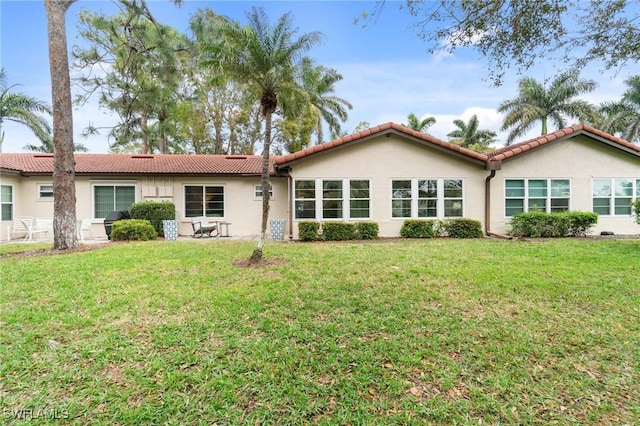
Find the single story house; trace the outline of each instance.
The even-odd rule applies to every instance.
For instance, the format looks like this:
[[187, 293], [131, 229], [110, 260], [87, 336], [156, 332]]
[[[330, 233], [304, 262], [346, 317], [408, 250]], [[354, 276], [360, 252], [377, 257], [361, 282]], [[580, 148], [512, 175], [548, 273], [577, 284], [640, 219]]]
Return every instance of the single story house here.
[[[287, 155], [271, 157], [270, 170], [272, 190], [270, 218], [286, 219], [286, 237], [296, 239], [299, 221], [373, 221], [379, 224], [381, 236], [398, 236], [404, 220], [411, 218], [440, 219], [465, 217], [481, 221], [486, 234], [506, 234], [509, 229], [509, 220], [515, 213], [532, 210], [555, 212], [570, 210], [598, 212], [599, 221], [593, 232], [609, 231], [619, 234], [638, 234], [640, 230], [633, 217], [630, 202], [640, 196], [640, 147], [586, 125], [578, 125], [499, 149], [487, 154], [480, 154], [394, 123], [388, 123]], [[182, 236], [191, 234], [191, 217], [206, 216], [230, 223], [231, 235], [259, 235], [262, 209], [261, 156], [215, 155], [76, 154], [77, 218], [93, 220], [93, 235], [104, 235], [103, 219], [113, 210], [126, 210], [132, 203], [146, 200], [174, 202]], [[34, 153], [1, 153], [0, 158], [1, 212], [0, 239], [7, 239], [7, 229], [18, 216], [49, 217], [53, 215], [53, 155]]]

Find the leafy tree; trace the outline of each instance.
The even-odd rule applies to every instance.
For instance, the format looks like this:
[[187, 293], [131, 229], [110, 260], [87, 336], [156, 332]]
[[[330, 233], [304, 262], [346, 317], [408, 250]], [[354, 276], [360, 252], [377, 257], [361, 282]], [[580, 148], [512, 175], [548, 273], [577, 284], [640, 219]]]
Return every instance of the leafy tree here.
[[214, 61], [208, 61], [207, 64], [219, 66], [229, 72], [230, 76], [244, 83], [247, 89], [259, 102], [261, 115], [265, 121], [265, 127], [262, 157], [262, 174], [261, 181], [263, 193], [263, 204], [261, 232], [257, 246], [250, 258], [250, 262], [255, 263], [262, 259], [262, 250], [265, 241], [269, 210], [269, 161], [272, 136], [272, 115], [276, 112], [279, 97], [292, 98], [291, 92], [304, 92], [303, 83], [297, 78], [303, 54], [320, 42], [321, 34], [317, 32], [306, 33], [296, 37], [297, 29], [293, 27], [290, 12], [284, 15], [272, 26], [263, 9], [254, 7], [247, 15], [250, 24], [244, 28], [238, 23], [230, 22], [222, 28], [222, 42], [217, 44], [215, 48], [216, 57]]
[[51, 108], [45, 103], [37, 99], [24, 94], [10, 91], [17, 85], [8, 86], [5, 72], [3, 68], [0, 71], [0, 153], [5, 134], [2, 130], [2, 123], [5, 121], [12, 121], [23, 125], [29, 128], [39, 140], [43, 142], [48, 141], [51, 145], [51, 127], [41, 114], [51, 115]]
[[[139, 151], [149, 153], [156, 149], [163, 153], [169, 153], [169, 137], [173, 130], [172, 116], [177, 102], [176, 97], [180, 76], [178, 64], [183, 49], [184, 39], [173, 28], [156, 23], [150, 14], [144, 13], [144, 4], [125, 2], [121, 13], [111, 17], [86, 11], [79, 15], [80, 35], [90, 43], [86, 49], [74, 48], [74, 67], [86, 74], [76, 80], [86, 91], [75, 102], [83, 103], [96, 92], [100, 94], [99, 101], [101, 105], [117, 113], [122, 121], [110, 130], [109, 136], [115, 140], [114, 146], [127, 150], [140, 144]], [[105, 70], [104, 63], [110, 64], [106, 72], [94, 72], [97, 67]], [[92, 133], [98, 130], [89, 128], [88, 132]]]
[[424, 133], [426, 129], [436, 123], [436, 118], [431, 116], [420, 120], [414, 113], [410, 113], [407, 118], [409, 123], [402, 125], [419, 132]]
[[490, 151], [489, 145], [495, 142], [497, 134], [494, 131], [479, 129], [479, 121], [476, 114], [474, 114], [467, 123], [459, 119], [453, 121], [453, 123], [457, 128], [446, 135], [453, 140], [449, 142], [478, 152], [485, 152]]
[[[578, 69], [587, 64], [597, 63], [604, 69], [619, 69], [628, 64], [636, 64], [640, 59], [639, 41], [640, 37], [640, 11], [635, 0], [473, 0], [406, 0], [399, 5], [417, 20], [415, 26], [419, 36], [426, 42], [429, 54], [444, 50], [451, 52], [461, 48], [473, 48], [488, 59], [489, 76], [495, 84], [500, 84], [505, 72], [513, 65], [521, 73], [541, 60], [553, 60]], [[377, 6], [373, 13], [364, 12], [362, 18], [355, 21], [367, 23], [376, 19], [381, 12], [386, 1], [377, 1]]]
[[603, 117], [599, 127], [610, 133], [619, 134], [622, 138], [635, 143], [640, 143], [640, 75], [636, 75], [624, 81], [629, 87], [619, 102], [608, 102], [601, 105], [600, 112]]
[[508, 145], [516, 138], [525, 134], [537, 121], [541, 122], [541, 135], [548, 134], [548, 120], [552, 121], [558, 128], [566, 127], [565, 116], [576, 118], [583, 122], [593, 121], [596, 112], [595, 107], [583, 100], [575, 99], [578, 95], [592, 91], [596, 88], [597, 84], [594, 80], [580, 80], [578, 71], [572, 71], [561, 74], [551, 81], [547, 88], [547, 81], [541, 83], [532, 78], [524, 78], [519, 81], [519, 93], [517, 97], [502, 102], [497, 111], [506, 114], [501, 130], [512, 129], [507, 138]]

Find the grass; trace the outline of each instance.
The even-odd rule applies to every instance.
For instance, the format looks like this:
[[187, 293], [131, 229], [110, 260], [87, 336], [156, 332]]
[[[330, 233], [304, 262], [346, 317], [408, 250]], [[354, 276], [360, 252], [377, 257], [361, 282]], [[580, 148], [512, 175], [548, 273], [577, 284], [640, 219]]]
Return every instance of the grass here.
[[232, 262], [249, 257], [253, 244], [233, 241], [128, 243], [73, 254], [1, 258], [0, 329], [0, 406], [5, 424], [18, 423], [26, 417], [39, 424], [59, 424], [61, 417], [69, 424], [381, 424], [634, 424], [640, 416], [640, 240], [598, 241], [569, 239], [538, 242], [475, 240], [398, 241], [381, 243], [270, 244], [265, 249], [269, 258], [283, 260], [274, 266], [252, 269], [233, 267]]

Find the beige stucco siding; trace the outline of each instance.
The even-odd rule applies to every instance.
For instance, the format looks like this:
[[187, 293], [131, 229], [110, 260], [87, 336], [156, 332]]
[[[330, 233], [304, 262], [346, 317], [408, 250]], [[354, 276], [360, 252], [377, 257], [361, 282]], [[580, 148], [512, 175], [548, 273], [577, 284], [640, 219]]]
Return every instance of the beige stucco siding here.
[[[548, 179], [570, 179], [570, 209], [574, 211], [592, 211], [592, 178], [640, 178], [640, 159], [616, 149], [583, 136], [546, 145], [529, 153], [525, 153], [503, 162], [502, 166], [491, 183], [491, 231], [502, 233], [507, 232], [509, 218], [505, 216], [505, 179], [543, 178]], [[618, 234], [634, 234], [640, 232], [640, 226], [636, 225], [631, 216], [600, 216], [597, 226], [593, 229], [593, 233], [598, 234], [602, 231], [612, 231]]]
[[[390, 137], [382, 137], [314, 155], [293, 164], [291, 174], [294, 180], [341, 179], [370, 179], [371, 201], [371, 221], [378, 222], [380, 229], [380, 236], [399, 236], [400, 230], [405, 218], [392, 218], [391, 201], [391, 186], [393, 180], [406, 179], [463, 179], [463, 216], [484, 222], [484, 177], [488, 174], [481, 165], [475, 164], [436, 149], [394, 135]], [[297, 238], [297, 224], [299, 220], [293, 220], [294, 237]], [[319, 203], [321, 195], [316, 195]]]

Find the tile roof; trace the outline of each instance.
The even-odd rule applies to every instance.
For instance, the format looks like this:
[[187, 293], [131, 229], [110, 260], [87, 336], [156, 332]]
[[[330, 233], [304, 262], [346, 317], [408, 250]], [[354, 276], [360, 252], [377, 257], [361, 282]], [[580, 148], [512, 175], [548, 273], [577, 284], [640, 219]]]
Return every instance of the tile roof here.
[[634, 144], [584, 124], [579, 124], [568, 128], [563, 129], [522, 142], [497, 149], [487, 154], [489, 161], [501, 161], [518, 155], [551, 142], [565, 139], [583, 134], [601, 141], [617, 148], [640, 155], [640, 146]]
[[[223, 175], [232, 174], [260, 175], [262, 168], [262, 157], [255, 155], [247, 156], [235, 155], [231, 156], [219, 155], [176, 155], [166, 154], [162, 155], [108, 154], [75, 154], [76, 174], [219, 174]], [[0, 153], [0, 169], [13, 170], [28, 174], [53, 173], [53, 154], [23, 153]], [[274, 172], [273, 164], [275, 160], [271, 158], [270, 173]]]
[[485, 154], [481, 154], [448, 142], [443, 141], [430, 135], [418, 132], [414, 130], [392, 122], [388, 122], [332, 141], [317, 145], [286, 155], [280, 156], [276, 159], [276, 163], [280, 165], [292, 162], [311, 155], [337, 147], [364, 140], [387, 133], [391, 133], [400, 134], [411, 137], [418, 141], [453, 153], [460, 154], [473, 160], [485, 162], [488, 158]]

